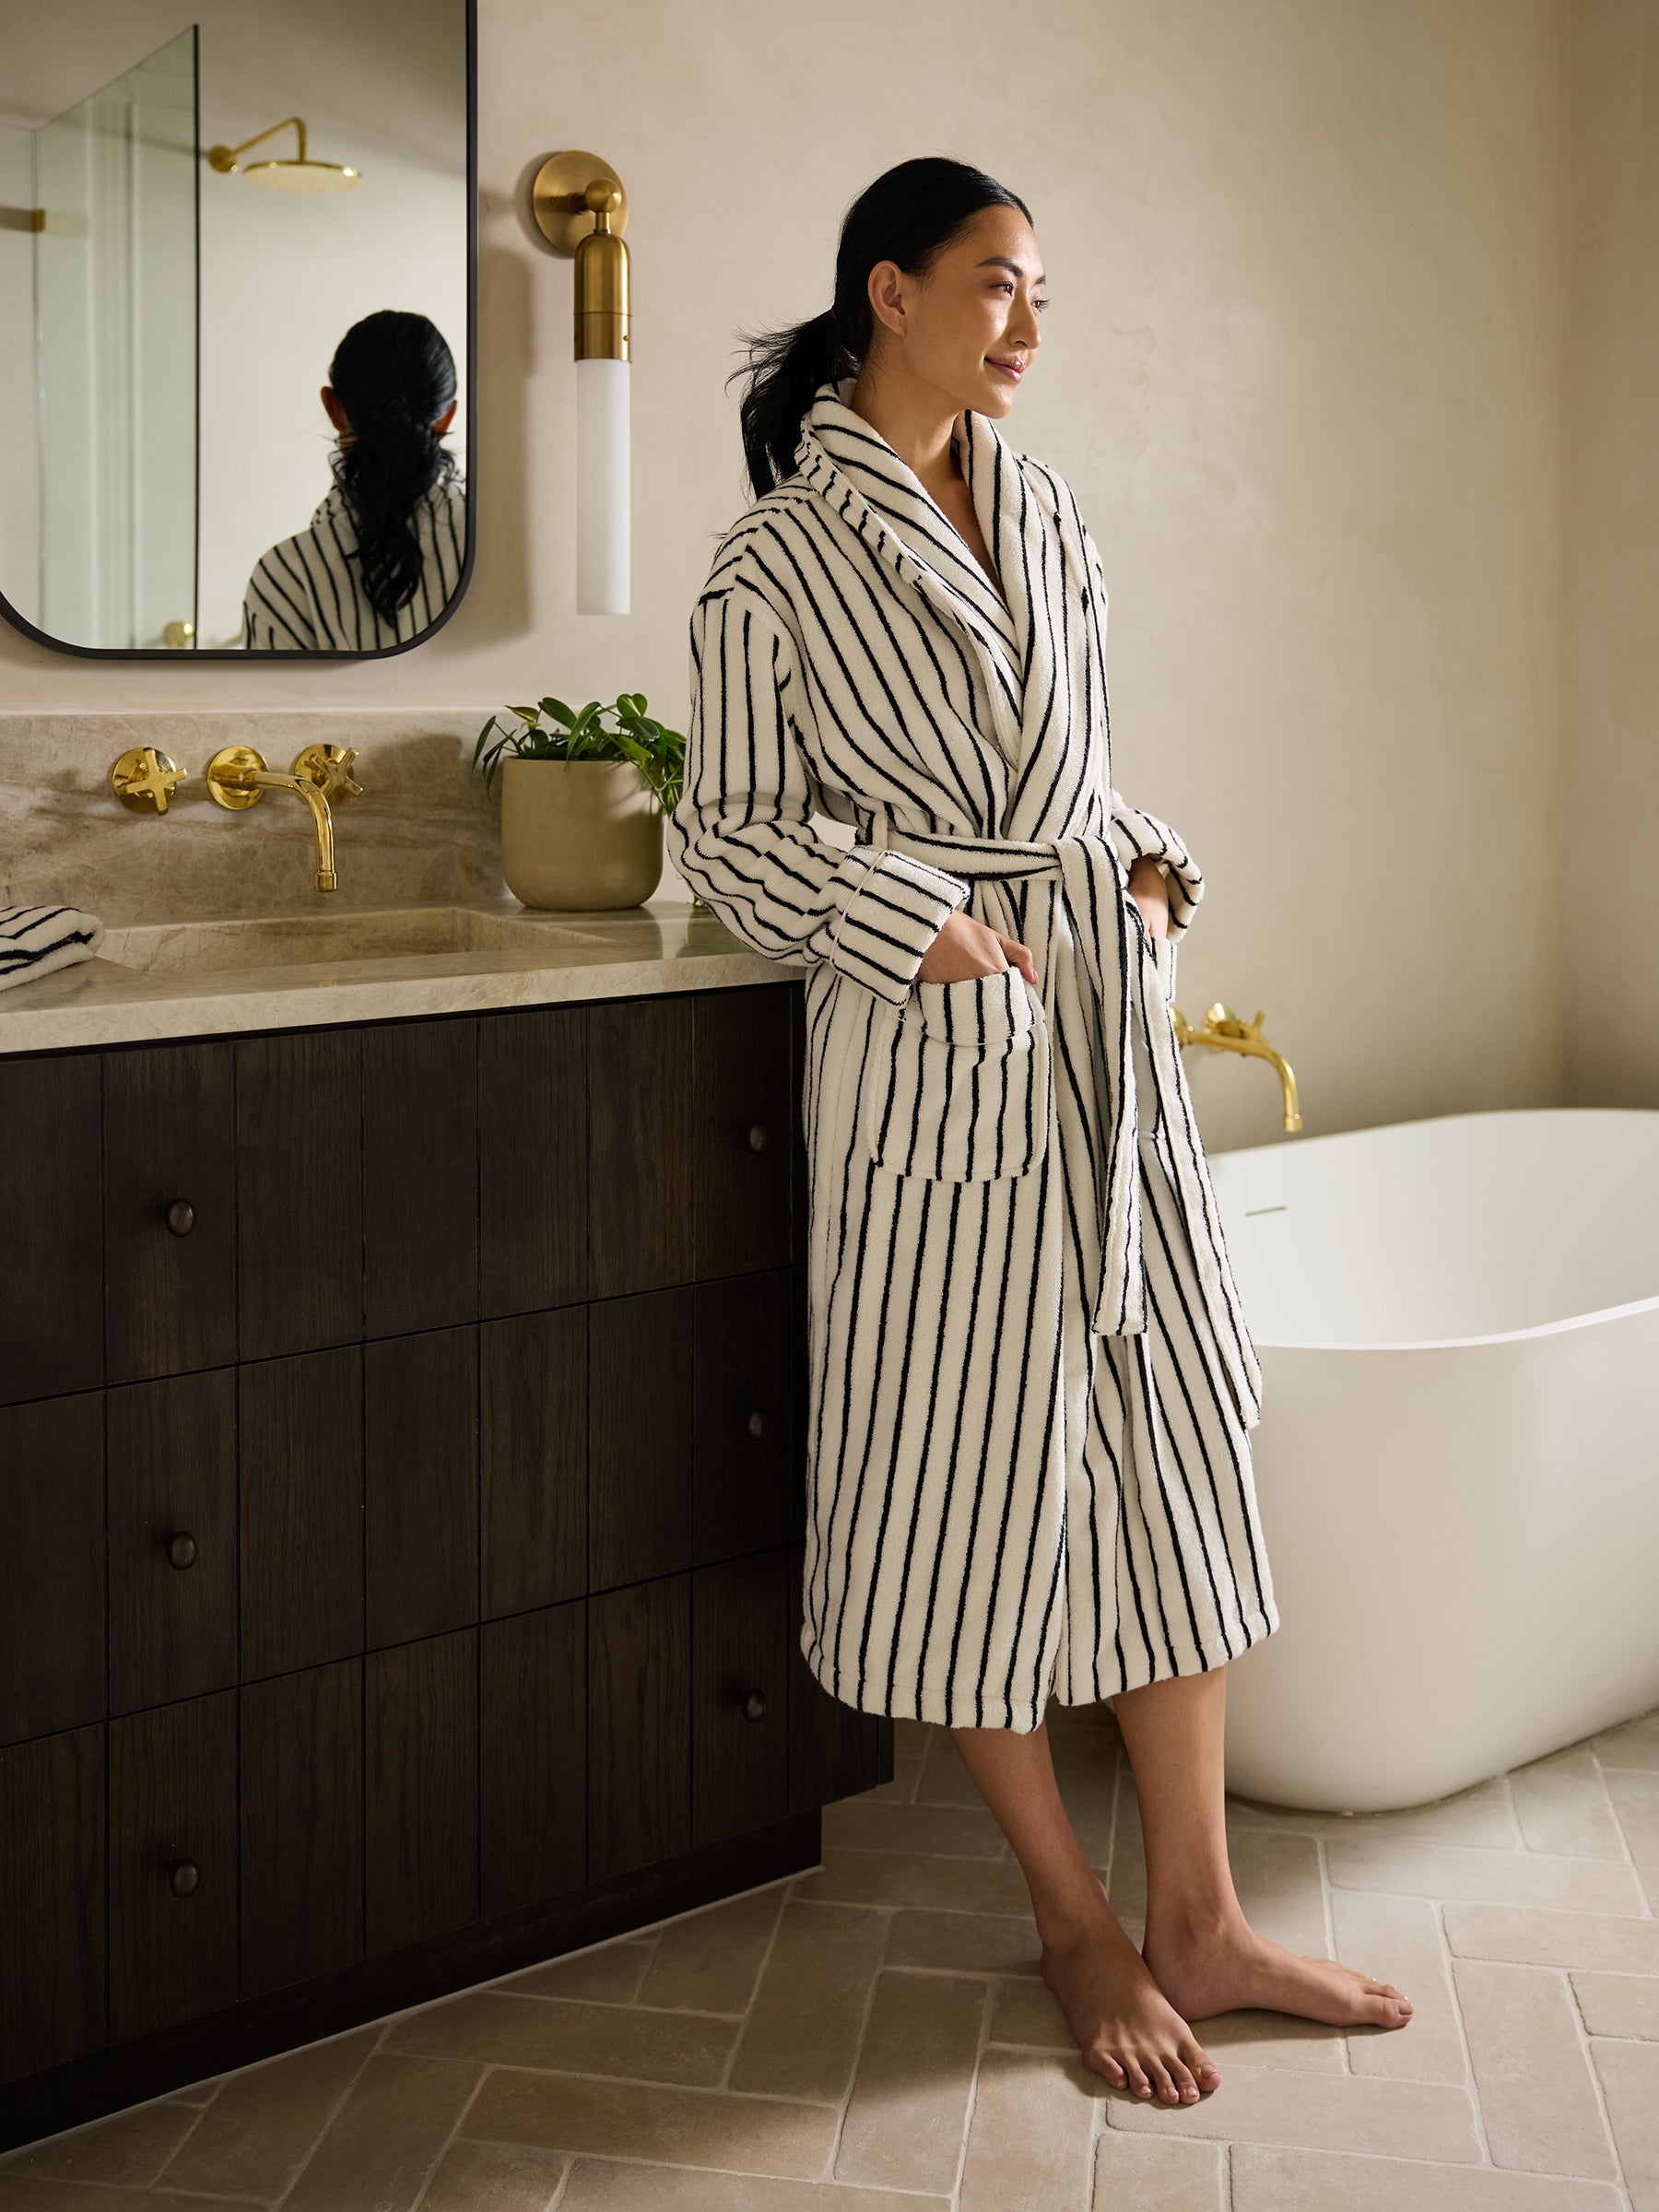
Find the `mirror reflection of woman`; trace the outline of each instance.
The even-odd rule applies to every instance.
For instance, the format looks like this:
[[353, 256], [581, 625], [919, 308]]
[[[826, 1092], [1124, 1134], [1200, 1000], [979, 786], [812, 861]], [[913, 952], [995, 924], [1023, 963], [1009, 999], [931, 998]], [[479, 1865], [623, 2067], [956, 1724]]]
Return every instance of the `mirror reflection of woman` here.
[[[732, 932], [766, 956], [805, 960], [811, 1375], [802, 1653], [820, 1686], [847, 1706], [943, 1726], [1025, 1874], [1041, 1944], [1041, 1967], [1090, 2068], [1140, 2098], [1190, 2104], [1220, 2079], [1192, 2023], [1242, 2007], [1398, 2030], [1413, 2008], [1393, 1984], [1329, 1959], [1296, 1957], [1250, 1927], [1230, 1876], [1223, 1800], [1226, 1665], [1277, 1628], [1250, 1466], [1258, 1375], [1223, 1248], [1169, 1012], [1174, 954], [1203, 887], [1181, 837], [1112, 789], [1105, 685], [1103, 571], [1068, 485], [997, 429], [1039, 357], [1046, 282], [1029, 208], [1013, 192], [966, 164], [928, 157], [888, 171], [846, 214], [830, 308], [753, 342], [741, 423], [755, 500], [724, 535], [691, 620], [692, 707], [669, 856]], [[1063, 1804], [1049, 1738], [1049, 1711], [1110, 1700], [1135, 1773], [1146, 1862], [1145, 1934], [1138, 1947], [1118, 1919]], [[813, 829], [815, 811], [853, 827], [850, 849]]]
[[382, 309], [352, 325], [337, 347], [320, 398], [338, 438], [332, 460], [335, 482], [306, 529], [270, 547], [254, 567], [244, 598], [242, 645], [283, 651], [372, 650], [406, 642], [432, 625], [458, 586], [465, 552], [465, 500], [457, 464], [441, 443], [456, 415], [457, 379], [451, 349], [434, 324], [419, 313]]

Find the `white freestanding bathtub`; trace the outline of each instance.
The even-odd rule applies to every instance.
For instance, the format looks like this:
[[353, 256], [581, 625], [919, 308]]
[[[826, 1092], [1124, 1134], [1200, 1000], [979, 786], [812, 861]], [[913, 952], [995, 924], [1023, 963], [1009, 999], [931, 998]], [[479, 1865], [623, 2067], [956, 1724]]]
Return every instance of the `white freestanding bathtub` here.
[[1659, 1112], [1560, 1110], [1462, 1114], [1217, 1155], [1211, 1162], [1226, 1236], [1265, 1374], [1265, 1413], [1253, 1439], [1265, 1539], [1283, 1626], [1229, 1669], [1228, 1782], [1238, 1794], [1293, 1807], [1364, 1811], [1423, 1804], [1659, 1704]]

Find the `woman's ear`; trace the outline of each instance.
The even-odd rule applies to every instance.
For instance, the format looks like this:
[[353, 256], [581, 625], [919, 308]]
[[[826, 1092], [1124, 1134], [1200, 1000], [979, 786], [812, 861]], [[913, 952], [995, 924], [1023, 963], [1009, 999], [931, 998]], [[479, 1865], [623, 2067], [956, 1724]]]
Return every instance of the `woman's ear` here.
[[458, 398], [452, 401], [441, 416], [438, 418], [433, 426], [433, 435], [441, 438], [448, 431], [453, 420], [458, 405]]
[[322, 403], [333, 426], [337, 432], [346, 433], [351, 429], [349, 419], [335, 393], [331, 386], [325, 384], [319, 390]]

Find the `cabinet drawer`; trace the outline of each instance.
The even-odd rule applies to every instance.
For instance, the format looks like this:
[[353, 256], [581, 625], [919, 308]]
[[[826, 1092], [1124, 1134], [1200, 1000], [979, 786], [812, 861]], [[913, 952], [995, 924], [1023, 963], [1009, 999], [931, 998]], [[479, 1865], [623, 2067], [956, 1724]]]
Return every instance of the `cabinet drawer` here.
[[477, 1628], [368, 1654], [364, 1671], [365, 1951], [377, 1956], [465, 1924], [477, 1918], [478, 1695]]
[[389, 1645], [470, 1624], [478, 1618], [478, 1347], [477, 1327], [469, 1326], [373, 1343], [364, 1348], [364, 1468], [366, 1635], [369, 1647]]
[[362, 1099], [361, 1031], [314, 1030], [241, 1039], [235, 1043], [239, 1348], [241, 1359], [259, 1359], [359, 1339], [363, 1324]]
[[691, 1293], [694, 1497], [694, 1560], [700, 1565], [775, 1546], [786, 1537], [792, 1431], [792, 1270], [774, 1270], [697, 1285]]
[[702, 994], [696, 1002], [694, 1134], [695, 1273], [700, 1279], [781, 1265], [791, 1258], [791, 1210], [796, 1099], [792, 1077], [790, 986], [767, 985]]
[[102, 1265], [100, 1055], [0, 1062], [0, 1153], [10, 1168], [0, 1185], [0, 1404], [88, 1389], [102, 1381]]
[[363, 1661], [355, 1658], [245, 1687], [239, 1693], [241, 1733], [241, 1959], [240, 1995], [246, 2000], [353, 1963], [363, 1956]]
[[232, 1362], [236, 1355], [234, 1048], [223, 1042], [113, 1051], [104, 1060], [103, 1102], [106, 1376], [112, 1382], [156, 1377]]
[[362, 1182], [365, 1333], [376, 1337], [467, 1321], [477, 1314], [478, 1214], [477, 1021], [466, 1018], [371, 1027], [362, 1035]]
[[485, 1624], [480, 1632], [479, 1825], [481, 1912], [489, 1918], [581, 1887], [586, 1873], [586, 1603], [579, 1600]]
[[579, 1307], [485, 1324], [481, 1330], [481, 1443], [482, 1611], [488, 1618], [582, 1595], [587, 1586], [588, 1312]]
[[105, 1712], [104, 1439], [102, 1394], [93, 1393], [0, 1409], [0, 1496], [7, 1534], [0, 1548], [0, 1743], [36, 1736], [100, 1719]]
[[699, 1291], [687, 1288], [595, 1303], [589, 1309], [588, 1590], [603, 1590], [688, 1567], [692, 1549], [692, 1392], [690, 1370], [693, 1316]]
[[683, 1573], [592, 1597], [588, 1604], [588, 1730], [589, 1763], [588, 1878], [596, 1881], [685, 1852], [690, 1844], [690, 1576]]
[[364, 1639], [362, 1403], [362, 1351], [356, 1347], [243, 1366], [239, 1381], [241, 1677], [247, 1681], [361, 1652]]
[[692, 1844], [714, 1842], [784, 1818], [787, 1798], [789, 1672], [786, 1641], [785, 1553], [780, 1548], [700, 1569], [692, 1576]]
[[110, 2029], [112, 2041], [124, 2041], [234, 2004], [237, 1993], [238, 1886], [236, 1693], [231, 1690], [113, 1721], [109, 1727], [110, 1912]]
[[106, 2041], [106, 1862], [104, 1729], [100, 1724], [0, 1751], [0, 2080], [13, 2081], [103, 2047]]
[[587, 1015], [580, 1007], [552, 1007], [494, 1015], [480, 1021], [478, 1040], [480, 1313], [488, 1318], [530, 1312], [581, 1300], [588, 1296]]
[[112, 1389], [107, 1401], [110, 1699], [112, 1713], [125, 1713], [232, 1686], [236, 1678], [237, 1635], [236, 1477], [236, 1373], [226, 1370]]
[[589, 1297], [606, 1298], [687, 1282], [694, 1274], [692, 1226], [693, 1005], [688, 996], [603, 1003], [588, 1008], [588, 1194]]

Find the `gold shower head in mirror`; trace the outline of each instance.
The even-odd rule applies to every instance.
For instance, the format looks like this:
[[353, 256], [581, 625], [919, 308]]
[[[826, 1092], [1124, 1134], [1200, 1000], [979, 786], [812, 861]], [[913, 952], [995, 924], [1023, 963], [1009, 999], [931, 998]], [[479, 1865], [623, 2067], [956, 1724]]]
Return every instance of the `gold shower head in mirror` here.
[[[360, 182], [360, 172], [352, 166], [312, 160], [308, 156], [307, 126], [300, 116], [288, 118], [237, 147], [216, 145], [208, 150], [207, 160], [218, 173], [243, 175], [252, 182], [270, 189], [296, 192], [329, 192], [348, 189]], [[263, 159], [243, 169], [239, 157], [290, 126], [298, 133], [298, 158]]]

